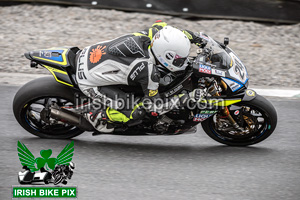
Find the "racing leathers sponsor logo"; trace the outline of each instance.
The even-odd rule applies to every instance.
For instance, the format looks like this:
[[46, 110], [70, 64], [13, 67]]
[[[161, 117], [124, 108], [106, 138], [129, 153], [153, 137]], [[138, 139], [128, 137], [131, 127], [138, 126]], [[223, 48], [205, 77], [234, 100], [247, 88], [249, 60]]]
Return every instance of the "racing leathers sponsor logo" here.
[[130, 76], [131, 80], [133, 80], [134, 82], [135, 79], [139, 74], [145, 67], [145, 64], [143, 63], [135, 69]]
[[80, 55], [78, 63], [78, 67], [77, 74], [79, 79], [87, 79], [84, 73], [84, 61], [83, 63], [85, 55], [85, 54], [87, 50], [87, 48], [86, 48], [84, 49], [83, 49]]
[[149, 90], [149, 97], [155, 96], [158, 92], [158, 90]]
[[200, 64], [199, 67], [199, 72], [209, 74], [211, 74], [211, 67], [210, 67], [206, 65]]
[[103, 46], [99, 45], [94, 49], [92, 49], [92, 51], [90, 53], [89, 61], [94, 64], [100, 61], [102, 57], [102, 56], [106, 54], [105, 50], [106, 48], [106, 46]]

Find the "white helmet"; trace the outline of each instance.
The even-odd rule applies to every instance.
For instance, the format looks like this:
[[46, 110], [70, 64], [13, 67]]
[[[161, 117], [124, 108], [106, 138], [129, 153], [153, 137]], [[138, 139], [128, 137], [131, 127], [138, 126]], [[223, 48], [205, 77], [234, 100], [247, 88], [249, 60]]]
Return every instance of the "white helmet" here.
[[152, 51], [154, 55], [161, 65], [165, 67], [169, 70], [173, 72], [183, 70], [187, 67], [187, 58], [189, 54], [191, 44], [187, 36], [183, 32], [178, 29], [171, 26], [166, 26], [155, 34], [153, 38], [151, 43]]

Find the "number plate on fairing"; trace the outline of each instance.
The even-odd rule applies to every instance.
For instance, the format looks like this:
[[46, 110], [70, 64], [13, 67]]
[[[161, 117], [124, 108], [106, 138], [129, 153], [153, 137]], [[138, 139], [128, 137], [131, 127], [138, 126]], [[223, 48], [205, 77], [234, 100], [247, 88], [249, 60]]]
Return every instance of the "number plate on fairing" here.
[[233, 65], [228, 71], [230, 75], [231, 76], [236, 79], [240, 81], [241, 83], [245, 84], [247, 82], [248, 78], [248, 74], [246, 68], [237, 56], [232, 52], [229, 53], [233, 61]]

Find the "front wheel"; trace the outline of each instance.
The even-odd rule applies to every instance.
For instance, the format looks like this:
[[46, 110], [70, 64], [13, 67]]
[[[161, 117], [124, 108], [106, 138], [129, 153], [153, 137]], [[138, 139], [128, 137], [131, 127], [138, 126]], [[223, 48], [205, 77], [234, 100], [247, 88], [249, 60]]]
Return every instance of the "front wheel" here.
[[[276, 128], [277, 122], [277, 114], [275, 109], [271, 103], [266, 99], [258, 94], [253, 100], [241, 102], [237, 104], [229, 106], [229, 109], [231, 111], [233, 117], [237, 122], [242, 129], [247, 130], [242, 133], [233, 128], [230, 123], [227, 119], [221, 119], [218, 114], [202, 122], [202, 127], [205, 132], [209, 136], [213, 139], [223, 144], [234, 146], [243, 146], [252, 145], [260, 142], [264, 140], [270, 136]], [[239, 109], [238, 115], [233, 114], [234, 109], [230, 109], [230, 108], [234, 106]]]

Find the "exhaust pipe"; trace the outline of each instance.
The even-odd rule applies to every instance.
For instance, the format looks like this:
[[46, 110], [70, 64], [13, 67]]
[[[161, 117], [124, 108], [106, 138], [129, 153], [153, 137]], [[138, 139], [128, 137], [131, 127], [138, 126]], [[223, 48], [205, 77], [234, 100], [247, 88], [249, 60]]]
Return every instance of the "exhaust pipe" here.
[[62, 121], [75, 126], [86, 131], [94, 131], [94, 127], [82, 116], [78, 114], [62, 108], [58, 109], [54, 108], [51, 108], [50, 111], [50, 117], [57, 120]]

